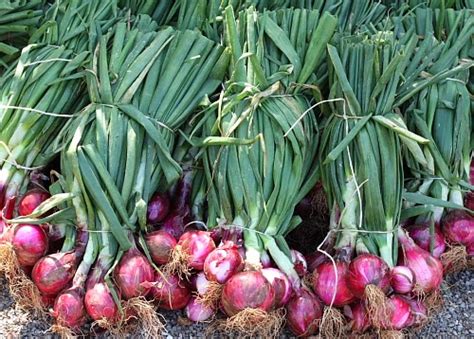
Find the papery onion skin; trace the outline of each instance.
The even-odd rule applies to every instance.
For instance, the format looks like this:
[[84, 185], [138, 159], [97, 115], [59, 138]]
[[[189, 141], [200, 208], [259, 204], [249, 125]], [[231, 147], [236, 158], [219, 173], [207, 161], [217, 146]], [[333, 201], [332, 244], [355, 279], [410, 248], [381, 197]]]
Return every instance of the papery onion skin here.
[[412, 317], [411, 316], [411, 321], [406, 325], [409, 326], [421, 326], [425, 324], [427, 322], [428, 318], [428, 311], [422, 300], [418, 299], [413, 299], [406, 296], [399, 296], [402, 298], [410, 305]]
[[297, 336], [309, 336], [315, 334], [319, 326], [319, 321], [323, 315], [322, 306], [314, 294], [306, 288], [302, 288], [294, 294], [286, 306], [287, 312], [287, 321], [290, 328]]
[[381, 258], [375, 255], [366, 253], [367, 254], [362, 254], [352, 260], [349, 266], [347, 278], [347, 284], [352, 294], [359, 298], [364, 298], [366, 287], [371, 284], [377, 286], [385, 293], [389, 290], [390, 282], [389, 267]]
[[86, 323], [86, 313], [84, 305], [84, 292], [82, 288], [74, 287], [61, 292], [56, 298], [53, 310], [53, 315], [56, 319], [59, 325], [67, 327], [71, 329], [77, 329]]
[[204, 305], [196, 300], [196, 297], [192, 297], [186, 306], [185, 310], [187, 318], [194, 322], [200, 322], [205, 321], [209, 319], [214, 316], [216, 312], [215, 311], [214, 309], [208, 306]]
[[237, 247], [232, 242], [228, 242], [215, 249], [206, 257], [203, 268], [208, 280], [215, 281], [221, 284], [226, 283], [230, 277], [243, 269], [244, 263]]
[[413, 321], [413, 317], [410, 306], [404, 298], [397, 295], [393, 295], [388, 299], [390, 314], [386, 321], [383, 322], [384, 329], [395, 330], [400, 330], [405, 328], [409, 326]]
[[243, 271], [245, 272], [240, 272], [231, 277], [224, 286], [221, 298], [221, 302], [223, 309], [228, 316], [232, 316], [245, 309], [246, 308], [258, 308], [265, 311], [269, 311], [274, 304], [275, 292], [272, 286], [259, 271]]
[[169, 275], [164, 277], [157, 272], [155, 276], [155, 282], [154, 282], [150, 292], [152, 296], [159, 305], [159, 307], [164, 309], [171, 310], [176, 310], [183, 309], [188, 303], [191, 297], [191, 293], [189, 288], [184, 281], [182, 281], [175, 275]]
[[[334, 301], [332, 305], [337, 307], [341, 307], [349, 304], [356, 300], [356, 298], [347, 285], [348, 269], [348, 263], [341, 261], [336, 261], [336, 267], [330, 262], [326, 262], [318, 266], [313, 273], [313, 289], [325, 305], [330, 305], [335, 293]], [[338, 278], [336, 284], [336, 273]]]
[[165, 194], [155, 193], [152, 197], [148, 203], [147, 212], [147, 220], [148, 224], [154, 225], [164, 220], [167, 216], [169, 212], [170, 208], [170, 202], [168, 196]]
[[48, 238], [42, 227], [38, 225], [23, 224], [15, 226], [14, 232], [11, 241], [19, 262], [23, 266], [32, 266], [42, 257], [48, 252]]
[[291, 255], [292, 261], [294, 265], [294, 268], [297, 273], [299, 277], [303, 277], [306, 275], [308, 267], [306, 260], [302, 253], [293, 249], [290, 251]]
[[446, 214], [444, 218], [442, 219], [443, 231], [448, 240], [456, 244], [461, 244], [467, 247], [470, 247], [474, 245], [474, 217], [465, 211], [461, 210], [453, 210]]
[[216, 248], [215, 244], [209, 232], [203, 231], [192, 230], [184, 233], [179, 239], [178, 244], [185, 253], [189, 255], [188, 266], [197, 270], [203, 270], [205, 260], [210, 253]]
[[349, 325], [351, 328], [352, 332], [360, 334], [366, 332], [369, 328], [371, 326], [363, 301], [361, 301], [353, 304], [344, 306], [344, 315], [351, 320]]
[[390, 276], [390, 283], [393, 289], [396, 293], [405, 294], [412, 292], [416, 281], [415, 276], [413, 272], [409, 267], [405, 266], [396, 266], [391, 269]]
[[114, 279], [124, 299], [130, 299], [135, 297], [146, 296], [149, 292], [149, 286], [146, 284], [154, 280], [154, 273], [152, 268], [146, 257], [135, 248], [130, 248], [122, 257], [118, 265], [114, 270]]
[[100, 282], [95, 284], [90, 288], [86, 291], [84, 302], [87, 313], [93, 320], [97, 321], [101, 320], [105, 320], [109, 323], [113, 323], [117, 321], [119, 314], [119, 310], [117, 305], [114, 300], [109, 288], [105, 282]]
[[260, 271], [263, 275], [272, 286], [275, 292], [275, 303], [274, 308], [279, 308], [285, 306], [291, 298], [293, 290], [290, 282], [287, 276], [283, 272], [276, 268], [269, 268], [265, 268]]
[[417, 293], [428, 293], [439, 289], [443, 276], [443, 267], [441, 261], [432, 256], [426, 251], [417, 246], [411, 238], [402, 230], [399, 231], [399, 241], [401, 245], [400, 258], [401, 265], [408, 266], [413, 272], [415, 276]]
[[198, 294], [202, 296], [205, 295], [209, 287], [210, 282], [206, 277], [205, 273], [203, 272], [199, 272], [196, 276], [196, 277], [193, 281], [195, 285], [196, 286], [193, 286]]
[[41, 203], [50, 198], [50, 194], [46, 191], [41, 189], [34, 189], [25, 193], [18, 203], [18, 214], [21, 216], [26, 216], [31, 214]]
[[166, 264], [170, 259], [172, 251], [175, 247], [177, 243], [176, 239], [168, 233], [162, 230], [158, 230], [147, 234], [145, 237], [145, 240], [150, 253], [151, 258], [155, 264], [160, 265]]
[[[417, 224], [407, 227], [410, 236], [415, 242], [419, 247], [431, 253], [430, 249], [431, 244], [430, 225], [426, 224]], [[435, 226], [434, 233], [434, 241], [433, 256], [438, 259], [445, 251], [446, 247], [446, 241], [444, 236], [438, 226]]]

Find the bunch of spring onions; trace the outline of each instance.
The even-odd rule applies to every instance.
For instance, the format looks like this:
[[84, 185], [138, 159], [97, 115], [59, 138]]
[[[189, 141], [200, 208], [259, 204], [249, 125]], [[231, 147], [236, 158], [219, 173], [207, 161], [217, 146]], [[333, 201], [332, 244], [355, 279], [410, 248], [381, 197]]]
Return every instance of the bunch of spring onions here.
[[[272, 288], [266, 284], [262, 285], [264, 260], [268, 253], [278, 267], [289, 279], [296, 298], [301, 296], [310, 303], [318, 303], [313, 294], [303, 287], [292, 260], [290, 250], [283, 237], [300, 222], [292, 217], [295, 206], [314, 183], [312, 171], [317, 152], [318, 140], [317, 123], [310, 103], [301, 92], [301, 86], [315, 84], [324, 79], [324, 69], [319, 67], [324, 59], [325, 47], [336, 27], [336, 21], [333, 16], [313, 11], [296, 9], [259, 13], [253, 8], [241, 12], [236, 20], [232, 7], [227, 7], [224, 20], [226, 41], [233, 55], [230, 70], [231, 77], [217, 102], [204, 112], [198, 127], [202, 128], [200, 141], [196, 144], [205, 148], [202, 156], [208, 194], [207, 203], [207, 226], [211, 228], [220, 227], [243, 231], [244, 254], [247, 271], [236, 274], [224, 283], [221, 299], [225, 312], [229, 317], [224, 326], [249, 331], [262, 330], [266, 325], [269, 332], [278, 327], [274, 322], [260, 320], [271, 318], [278, 322], [279, 318], [272, 310], [282, 307], [288, 302], [273, 301]], [[289, 318], [301, 317], [306, 309], [296, 307]], [[260, 291], [261, 298], [255, 299], [254, 291]], [[222, 248], [228, 245], [229, 241], [222, 241]]]

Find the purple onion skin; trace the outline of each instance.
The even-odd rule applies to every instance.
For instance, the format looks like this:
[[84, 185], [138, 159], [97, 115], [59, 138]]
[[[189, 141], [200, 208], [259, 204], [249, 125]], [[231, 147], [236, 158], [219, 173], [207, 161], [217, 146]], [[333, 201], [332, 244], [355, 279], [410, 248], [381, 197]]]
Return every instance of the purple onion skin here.
[[386, 293], [389, 289], [390, 283], [389, 266], [379, 257], [372, 254], [362, 254], [352, 260], [349, 266], [349, 272], [347, 278], [347, 284], [352, 294], [359, 298], [364, 298], [366, 287], [371, 284], [376, 286]]
[[[431, 252], [430, 249], [431, 242], [430, 227], [428, 224], [424, 223], [425, 224], [417, 224], [407, 227], [410, 236], [415, 242], [418, 246], [426, 251]], [[433, 256], [438, 259], [445, 251], [446, 247], [446, 241], [444, 236], [438, 226], [435, 226], [434, 239], [434, 243]]]
[[25, 194], [20, 200], [18, 206], [18, 212], [20, 216], [26, 216], [31, 214], [34, 210], [37, 207], [43, 202], [49, 198], [50, 196], [49, 192], [41, 189], [34, 189], [25, 193]]
[[203, 268], [207, 278], [212, 281], [215, 281], [221, 284], [226, 283], [229, 278], [236, 273], [242, 270], [245, 265], [236, 245], [231, 242], [228, 242], [215, 249], [206, 257]]
[[147, 234], [145, 237], [145, 240], [150, 253], [151, 258], [155, 264], [160, 265], [166, 264], [169, 260], [171, 256], [172, 251], [175, 247], [177, 243], [176, 239], [168, 233], [162, 230], [158, 230]]
[[48, 252], [48, 238], [42, 227], [38, 225], [23, 224], [15, 226], [14, 233], [12, 239], [12, 244], [17, 256], [20, 265], [25, 266], [32, 266], [42, 257]]
[[318, 320], [321, 319], [323, 313], [322, 306], [314, 294], [306, 288], [303, 288], [294, 293], [293, 297], [289, 301], [286, 307], [287, 311], [287, 321], [290, 328], [297, 336], [309, 336], [315, 334], [319, 326]]
[[224, 286], [221, 298], [221, 302], [223, 309], [228, 316], [234, 315], [246, 308], [258, 308], [265, 311], [269, 311], [274, 304], [275, 292], [272, 286], [259, 271], [243, 271], [245, 272], [240, 272], [231, 277]]
[[65, 290], [58, 295], [55, 301], [53, 312], [53, 315], [56, 319], [59, 325], [64, 326], [71, 329], [78, 329], [85, 324], [86, 320], [86, 313], [84, 305], [84, 291], [82, 287], [72, 287], [72, 288]]
[[302, 253], [296, 250], [292, 249], [291, 252], [291, 256], [295, 271], [296, 271], [299, 277], [303, 277], [306, 275], [308, 266], [305, 258]]
[[188, 267], [198, 270], [203, 270], [205, 260], [209, 254], [216, 248], [215, 244], [209, 232], [203, 231], [192, 230], [188, 231], [181, 236], [178, 243], [182, 250], [189, 255], [188, 262]]
[[156, 193], [151, 199], [148, 204], [147, 213], [147, 218], [148, 224], [154, 225], [165, 220], [169, 212], [170, 208], [170, 202], [168, 196], [165, 194]]
[[207, 306], [200, 303], [196, 300], [196, 297], [192, 297], [187, 304], [185, 309], [186, 315], [188, 319], [194, 322], [202, 322], [208, 320], [214, 316], [216, 312], [215, 310], [210, 307]]
[[391, 269], [390, 275], [390, 280], [392, 288], [396, 293], [405, 294], [411, 293], [415, 285], [416, 280], [413, 271], [409, 267], [405, 266], [396, 266]]
[[151, 290], [151, 294], [155, 300], [155, 301], [159, 303], [159, 307], [168, 310], [179, 310], [185, 308], [189, 301], [191, 297], [191, 292], [189, 288], [185, 282], [181, 280], [175, 275], [167, 276], [166, 279], [164, 278], [157, 272], [155, 276], [155, 281]]
[[290, 282], [287, 276], [283, 272], [276, 268], [270, 268], [265, 268], [260, 271], [266, 279], [270, 282], [275, 291], [275, 303], [274, 308], [279, 308], [285, 306], [288, 302], [293, 294], [293, 290]]
[[330, 262], [326, 262], [318, 266], [313, 273], [313, 288], [316, 293], [325, 305], [331, 305], [334, 293], [335, 295], [333, 306], [340, 307], [349, 304], [356, 300], [356, 298], [347, 285], [348, 273], [349, 275], [348, 263], [341, 261], [336, 261], [336, 267], [338, 279], [336, 284], [336, 273], [333, 264]]
[[186, 219], [187, 217], [184, 215], [175, 214], [175, 212], [172, 212], [165, 220], [163, 224], [160, 229], [161, 230], [166, 232], [173, 236], [174, 238], [178, 240], [184, 233], [185, 229]]
[[367, 331], [370, 327], [370, 323], [363, 301], [361, 301], [353, 304], [344, 306], [344, 313], [346, 317], [350, 319], [350, 323], [349, 325], [351, 329], [354, 333], [363, 333]]
[[391, 330], [401, 330], [409, 326], [413, 321], [413, 317], [410, 306], [404, 298], [398, 295], [393, 295], [388, 299], [390, 310], [390, 315], [388, 319], [384, 321], [382, 325], [384, 329]]
[[118, 319], [119, 315], [119, 311], [118, 307], [115, 302], [107, 284], [104, 282], [100, 282], [89, 288], [87, 290], [84, 301], [87, 313], [92, 319], [96, 321], [104, 319], [110, 323], [114, 323]]
[[114, 272], [114, 278], [123, 298], [126, 299], [130, 299], [135, 297], [146, 296], [149, 292], [150, 289], [147, 283], [154, 281], [154, 272], [146, 257], [136, 248], [132, 247], [122, 257]]
[[400, 246], [401, 246], [399, 260], [401, 265], [408, 266], [413, 272], [415, 276], [417, 288], [424, 293], [429, 293], [433, 291], [438, 290], [441, 284], [443, 276], [443, 266], [439, 259], [435, 258], [415, 244], [413, 240], [402, 230], [400, 230], [398, 235]]
[[474, 217], [465, 211], [461, 210], [452, 210], [442, 219], [443, 231], [449, 241], [456, 244], [460, 244], [465, 246], [469, 248], [470, 247], [474, 246]]

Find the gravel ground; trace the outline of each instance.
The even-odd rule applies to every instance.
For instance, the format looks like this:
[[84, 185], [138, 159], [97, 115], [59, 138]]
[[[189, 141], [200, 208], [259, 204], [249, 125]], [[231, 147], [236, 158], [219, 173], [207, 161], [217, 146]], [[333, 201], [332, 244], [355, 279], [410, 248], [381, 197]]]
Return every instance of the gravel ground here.
[[[448, 277], [442, 287], [444, 299], [444, 308], [422, 330], [414, 334], [414, 338], [474, 338], [474, 271], [463, 271]], [[46, 338], [52, 338], [57, 337], [47, 333], [50, 326], [47, 322], [33, 318], [25, 312], [15, 309], [15, 305], [8, 292], [8, 288], [5, 279], [1, 276], [0, 281], [0, 337], [4, 338], [15, 337], [35, 338], [39, 337]], [[174, 312], [164, 312], [163, 314], [166, 320], [167, 338], [180, 338], [201, 337], [205, 336], [206, 324], [189, 324], [181, 313]], [[286, 330], [282, 335], [286, 337], [291, 336]]]

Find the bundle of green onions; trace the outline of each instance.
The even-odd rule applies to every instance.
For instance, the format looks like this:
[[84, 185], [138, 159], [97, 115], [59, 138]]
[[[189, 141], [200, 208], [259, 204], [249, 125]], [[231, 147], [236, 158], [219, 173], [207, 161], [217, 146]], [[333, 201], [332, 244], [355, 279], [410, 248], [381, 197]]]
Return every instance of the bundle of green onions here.
[[[224, 20], [226, 41], [232, 53], [232, 60], [229, 71], [231, 77], [217, 102], [204, 112], [198, 127], [202, 137], [196, 144], [204, 148], [202, 154], [207, 196], [207, 226], [211, 228], [219, 227], [242, 230], [247, 270], [235, 276], [235, 280], [244, 279], [246, 284], [233, 286], [233, 277], [225, 284], [221, 299], [226, 313], [230, 316], [224, 326], [255, 331], [266, 327], [257, 320], [263, 310], [263, 318], [280, 319], [269, 313], [275, 305], [259, 304], [252, 297], [253, 291], [264, 286], [258, 286], [264, 259], [269, 254], [279, 269], [289, 277], [291, 285], [298, 295], [302, 289], [300, 278], [294, 268], [289, 247], [284, 238], [300, 222], [300, 218], [293, 218], [293, 211], [298, 202], [315, 183], [314, 171], [319, 135], [315, 112], [301, 91], [304, 86], [312, 86], [316, 89], [318, 84], [324, 81], [324, 70], [321, 66], [324, 60], [325, 47], [336, 28], [336, 19], [328, 13], [322, 15], [317, 11], [296, 9], [259, 13], [252, 7], [239, 13], [238, 20], [235, 19], [232, 7], [226, 7]], [[267, 331], [279, 326], [269, 320]]]
[[30, 45], [22, 51], [15, 68], [13, 68], [0, 79], [1, 98], [0, 103], [0, 124], [2, 128], [0, 132], [0, 159], [1, 163], [0, 186], [0, 205], [2, 209], [6, 202], [24, 192], [29, 182], [28, 176], [31, 171], [46, 166], [57, 153], [53, 146], [54, 138], [72, 117], [74, 113], [79, 111], [86, 103], [84, 96], [83, 67], [88, 52], [77, 54], [63, 47], [34, 45]]
[[17, 56], [22, 48], [27, 45], [30, 36], [38, 26], [40, 18], [43, 14], [42, 6], [43, 0], [37, 0], [30, 1], [22, 0], [5, 0], [0, 2], [0, 71], [2, 67], [7, 68], [8, 64]]

